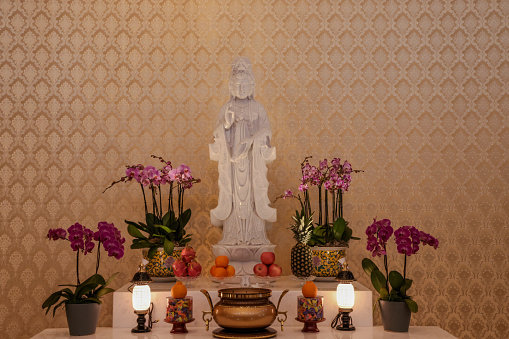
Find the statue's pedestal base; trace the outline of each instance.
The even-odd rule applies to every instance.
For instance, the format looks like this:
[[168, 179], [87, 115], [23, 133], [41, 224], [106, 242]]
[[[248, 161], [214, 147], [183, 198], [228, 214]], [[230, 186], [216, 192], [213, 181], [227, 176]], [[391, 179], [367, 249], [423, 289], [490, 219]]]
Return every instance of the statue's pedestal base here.
[[261, 262], [260, 256], [264, 252], [274, 252], [276, 246], [272, 244], [258, 245], [225, 245], [217, 244], [212, 246], [212, 250], [215, 256], [226, 255], [230, 260], [230, 264], [235, 268], [237, 276], [248, 275], [254, 275], [253, 269], [255, 265]]

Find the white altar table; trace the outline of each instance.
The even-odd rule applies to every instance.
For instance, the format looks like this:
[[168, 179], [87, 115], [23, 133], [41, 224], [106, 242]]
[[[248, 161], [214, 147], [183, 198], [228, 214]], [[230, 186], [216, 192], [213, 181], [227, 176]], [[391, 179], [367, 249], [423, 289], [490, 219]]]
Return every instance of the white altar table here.
[[[319, 325], [320, 333], [301, 333], [302, 327], [298, 327], [294, 326], [288, 327], [282, 332], [278, 330], [277, 339], [384, 339], [452, 339], [456, 338], [439, 327], [425, 326], [421, 327], [415, 326], [411, 326], [408, 333], [403, 333], [385, 332], [382, 327], [378, 326], [374, 327], [357, 327], [355, 331], [349, 332], [343, 332], [331, 329], [329, 322], [325, 322]], [[167, 328], [154, 328], [151, 333], [139, 334], [132, 334], [130, 328], [98, 328], [96, 334], [88, 336], [78, 337], [85, 339], [120, 339], [131, 338], [156, 339], [167, 338], [190, 339], [213, 338], [212, 333], [213, 328], [208, 332], [201, 328], [193, 327], [188, 327], [189, 333], [174, 335], [170, 334], [171, 325], [166, 324]], [[69, 336], [68, 328], [54, 328], [47, 329], [36, 335], [31, 339], [56, 339], [79, 338]]]

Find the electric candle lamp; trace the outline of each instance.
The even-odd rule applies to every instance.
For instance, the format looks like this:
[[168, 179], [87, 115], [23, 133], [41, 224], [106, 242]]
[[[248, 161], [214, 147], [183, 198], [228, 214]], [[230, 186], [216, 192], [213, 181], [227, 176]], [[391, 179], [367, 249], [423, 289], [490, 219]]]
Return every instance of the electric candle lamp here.
[[[339, 310], [338, 314], [331, 324], [331, 327], [334, 327], [338, 330], [347, 331], [351, 331], [355, 330], [349, 313], [353, 311], [355, 296], [353, 285], [350, 283], [356, 280], [353, 275], [348, 269], [347, 265], [345, 264], [346, 269], [339, 272], [335, 280], [339, 282], [336, 295], [337, 297], [337, 302]], [[338, 326], [337, 324], [340, 319], [341, 322]]]
[[[149, 275], [145, 271], [144, 266], [140, 265], [139, 271], [134, 276], [131, 282], [133, 284], [129, 289], [132, 293], [132, 302], [134, 310], [134, 313], [138, 315], [137, 324], [139, 324], [130, 331], [134, 333], [143, 333], [150, 332], [152, 325], [151, 316], [152, 310], [151, 295], [151, 291], [148, 285], [152, 280]], [[148, 312], [149, 316], [149, 324], [145, 326], [145, 316]]]

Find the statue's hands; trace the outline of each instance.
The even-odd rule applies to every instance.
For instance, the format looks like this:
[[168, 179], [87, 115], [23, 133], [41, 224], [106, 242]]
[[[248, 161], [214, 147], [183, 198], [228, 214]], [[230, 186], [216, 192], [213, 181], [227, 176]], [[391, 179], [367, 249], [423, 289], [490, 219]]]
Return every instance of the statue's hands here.
[[232, 159], [234, 161], [240, 158], [242, 158], [246, 156], [253, 143], [253, 139], [252, 137], [248, 137], [248, 138], [243, 139], [240, 143], [235, 146], [233, 150]]
[[235, 118], [235, 114], [234, 111], [231, 110], [231, 107], [230, 107], [226, 110], [225, 115], [225, 122], [224, 126], [225, 130], [231, 129], [230, 128], [233, 123]]

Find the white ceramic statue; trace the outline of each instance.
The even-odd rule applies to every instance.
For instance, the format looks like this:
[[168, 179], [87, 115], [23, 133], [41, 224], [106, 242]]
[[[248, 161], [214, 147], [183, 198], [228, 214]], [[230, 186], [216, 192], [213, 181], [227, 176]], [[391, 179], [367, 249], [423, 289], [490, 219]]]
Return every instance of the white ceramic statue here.
[[210, 212], [212, 225], [223, 226], [223, 239], [213, 247], [215, 255], [228, 255], [237, 270], [245, 274], [252, 274], [252, 268], [260, 259], [260, 254], [265, 251], [273, 251], [274, 247], [266, 237], [266, 224], [276, 221], [277, 211], [269, 206], [268, 191], [267, 164], [276, 159], [276, 149], [270, 146], [271, 130], [265, 109], [260, 103], [254, 100], [255, 82], [252, 66], [248, 58], [240, 57], [233, 61], [229, 83], [230, 99], [220, 110], [217, 126], [214, 131], [214, 143], [209, 145], [210, 159], [218, 161], [219, 179], [219, 193], [218, 206]]

